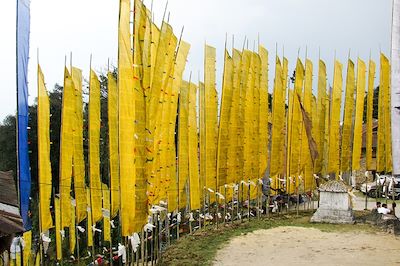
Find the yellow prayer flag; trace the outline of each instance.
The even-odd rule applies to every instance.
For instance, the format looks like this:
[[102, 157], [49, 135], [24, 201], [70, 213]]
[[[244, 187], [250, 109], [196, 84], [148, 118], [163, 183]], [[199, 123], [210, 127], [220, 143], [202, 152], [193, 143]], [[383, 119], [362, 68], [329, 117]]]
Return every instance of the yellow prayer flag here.
[[361, 147], [362, 143], [362, 128], [363, 122], [364, 102], [366, 79], [366, 67], [365, 62], [358, 58], [357, 74], [356, 99], [356, 107], [354, 123], [353, 145], [352, 162], [352, 170], [360, 170]]
[[329, 148], [330, 128], [330, 121], [331, 115], [330, 117], [331, 109], [330, 111], [332, 103], [331, 105], [332, 90], [330, 89], [325, 99], [325, 119], [324, 123], [325, 127], [325, 133], [323, 137], [324, 143], [323, 158], [322, 173], [323, 175], [327, 175], [328, 173], [329, 159]]
[[112, 73], [110, 71], [107, 76], [108, 76], [108, 124], [109, 130], [108, 134], [109, 142], [109, 155], [110, 173], [111, 195], [111, 218], [116, 216], [120, 206], [119, 179], [119, 173], [118, 142], [118, 95], [117, 82]]
[[[292, 136], [293, 111], [294, 99], [293, 94], [294, 96], [294, 90], [289, 88], [288, 89], [288, 107], [287, 116], [286, 129], [287, 133], [286, 134], [287, 138], [286, 140], [287, 142], [286, 149], [286, 191], [289, 195], [290, 194], [294, 192], [294, 189], [292, 185], [291, 187], [291, 179], [290, 175], [291, 171], [290, 164], [291, 164]], [[278, 184], [275, 184], [275, 187], [278, 187]], [[272, 186], [274, 184], [273, 180]], [[278, 182], [277, 179], [275, 182]], [[272, 160], [272, 156], [271, 154], [271, 158]]]
[[134, 96], [133, 63], [131, 50], [130, 25], [130, 0], [120, 0], [119, 34], [118, 43], [119, 50], [118, 59], [118, 79], [119, 119], [118, 123], [119, 129], [118, 133], [119, 137], [120, 189], [120, 193], [121, 203], [120, 208], [122, 231], [122, 236], [128, 236], [133, 234], [135, 202], [134, 198], [135, 194], [135, 170], [134, 147], [134, 130], [135, 108]]
[[228, 161], [227, 152], [229, 143], [228, 140], [229, 135], [228, 126], [231, 107], [230, 106], [232, 99], [233, 65], [233, 61], [228, 52], [225, 51], [224, 69], [223, 78], [222, 93], [219, 124], [218, 131], [217, 159], [217, 182], [219, 187], [227, 183], [227, 159]]
[[176, 63], [174, 71], [174, 77], [172, 85], [171, 100], [171, 111], [169, 116], [168, 139], [168, 147], [169, 153], [168, 158], [168, 162], [171, 180], [169, 187], [168, 194], [168, 210], [171, 212], [177, 209], [178, 205], [178, 186], [178, 177], [176, 173], [176, 149], [175, 140], [176, 118], [178, 107], [178, 97], [180, 89], [182, 82], [182, 78], [183, 72], [185, 68], [187, 56], [191, 45], [181, 40], [178, 52], [176, 58]]
[[29, 266], [34, 263], [33, 262], [31, 257], [32, 255], [32, 231], [27, 231], [23, 233], [24, 246], [23, 249], [23, 265], [25, 266]]
[[101, 205], [101, 188], [100, 165], [100, 83], [96, 74], [92, 69], [90, 73], [89, 94], [89, 175], [90, 181], [91, 199], [92, 215], [93, 223], [99, 222], [102, 218]]
[[146, 106], [144, 92], [141, 86], [139, 72], [135, 66], [134, 77], [134, 94], [135, 108], [134, 139], [135, 173], [135, 204], [134, 223], [132, 229], [135, 232], [140, 232], [144, 224], [146, 224], [148, 207], [147, 200], [147, 195], [146, 170], [145, 166], [146, 162], [146, 154], [145, 150], [146, 142]]
[[270, 175], [273, 179], [272, 186], [273, 189], [277, 189], [279, 184], [278, 180], [278, 176], [281, 172], [282, 167], [281, 163], [282, 155], [281, 157], [282, 147], [283, 142], [284, 144], [284, 139], [282, 138], [284, 118], [284, 110], [280, 107], [285, 104], [282, 98], [283, 81], [282, 80], [282, 69], [280, 59], [276, 57], [274, 85], [272, 103], [272, 121], [271, 144], [270, 171]]
[[[256, 160], [253, 153], [254, 149], [254, 142], [253, 135], [255, 111], [254, 110], [254, 96], [255, 92], [254, 88], [255, 82], [255, 77], [257, 74], [256, 60], [255, 59], [252, 52], [248, 51], [248, 52], [244, 51], [249, 54], [250, 63], [248, 70], [247, 81], [243, 87], [244, 89], [242, 93], [243, 97], [243, 114], [243, 167], [243, 171], [242, 180], [246, 181], [247, 180], [253, 178], [253, 162]], [[254, 152], [258, 157], [258, 152]]]
[[160, 149], [164, 145], [161, 138], [163, 125], [166, 123], [165, 116], [163, 117], [164, 98], [167, 86], [170, 76], [173, 64], [173, 58], [176, 45], [177, 39], [173, 33], [172, 27], [164, 21], [162, 24], [155, 63], [154, 67], [154, 71], [149, 94], [146, 99], [147, 114], [146, 117], [146, 147], [147, 157], [146, 162], [147, 180], [148, 184], [147, 189], [148, 201], [149, 205], [158, 204], [160, 200], [166, 201], [166, 181], [161, 178], [161, 154]]
[[110, 216], [110, 192], [108, 187], [106, 184], [102, 183], [103, 201], [103, 218], [104, 216], [103, 223], [103, 240], [106, 241], [111, 241], [111, 235]]
[[60, 199], [60, 207], [62, 215], [61, 220], [61, 228], [69, 227], [71, 220], [70, 196], [71, 188], [72, 169], [73, 147], [73, 126], [75, 110], [75, 98], [74, 85], [69, 71], [65, 68], [64, 75], [64, 85], [62, 109], [61, 128], [60, 158], [60, 179], [59, 183]]
[[[287, 175], [287, 162], [286, 157], [288, 157], [287, 154], [287, 136], [288, 132], [287, 127], [287, 112], [286, 107], [287, 107], [286, 103], [288, 103], [289, 99], [286, 100], [288, 93], [287, 91], [288, 87], [288, 62], [287, 58], [283, 57], [282, 68], [282, 83], [283, 85], [281, 99], [282, 99], [282, 103], [280, 106], [281, 111], [283, 114], [283, 121], [281, 121], [283, 133], [282, 131], [282, 140], [280, 140], [284, 143], [281, 147], [281, 172], [283, 176]], [[270, 115], [271, 118], [267, 121], [272, 122], [272, 115]]]
[[372, 138], [373, 116], [373, 103], [374, 85], [375, 71], [376, 65], [374, 61], [370, 60], [369, 63], [368, 84], [367, 103], [366, 126], [366, 170], [372, 170], [373, 166], [372, 165]]
[[71, 223], [69, 227], [69, 245], [70, 253], [74, 255], [76, 243], [76, 225], [75, 220], [76, 222], [75, 212], [75, 208], [77, 208], [73, 205], [76, 205], [76, 201], [73, 199], [71, 199]]
[[[303, 187], [305, 193], [313, 189], [314, 180], [313, 173], [313, 164], [310, 151], [309, 140], [306, 133], [306, 122], [303, 118], [303, 125], [301, 137], [301, 171], [303, 175], [303, 183], [304, 181]], [[303, 106], [306, 113], [310, 116], [312, 115], [312, 83], [313, 65], [310, 60], [306, 59], [305, 70], [305, 76], [303, 96]]]
[[[293, 97], [292, 102], [293, 102], [292, 116], [290, 124], [291, 124], [290, 159], [290, 172], [288, 176], [296, 179], [300, 175], [301, 159], [301, 149], [302, 129], [303, 123], [300, 106], [300, 103], [297, 95], [302, 95], [305, 70], [303, 65], [300, 59], [298, 59], [296, 66], [295, 80]], [[298, 182], [295, 182], [296, 186], [298, 185]]]
[[379, 172], [391, 172], [392, 164], [391, 158], [392, 154], [391, 149], [391, 141], [387, 141], [391, 139], [391, 129], [390, 106], [390, 98], [389, 94], [390, 86], [390, 64], [388, 58], [381, 53], [380, 64], [381, 62], [380, 71], [380, 84], [379, 89], [378, 112], [378, 136], [376, 156], [377, 160], [377, 166], [376, 170]]
[[73, 126], [74, 124], [74, 133], [73, 140], [74, 144], [73, 159], [74, 173], [73, 171], [74, 181], [74, 189], [76, 204], [76, 221], [80, 222], [84, 220], [86, 216], [86, 204], [85, 177], [85, 166], [83, 146], [83, 111], [82, 88], [82, 72], [80, 69], [73, 67], [72, 70], [72, 79], [74, 84], [75, 94], [75, 116]]
[[259, 55], [261, 60], [260, 71], [259, 105], [259, 133], [258, 131], [259, 139], [259, 170], [258, 177], [262, 177], [267, 170], [268, 160], [268, 146], [269, 142], [268, 123], [268, 116], [269, 110], [268, 105], [268, 52], [265, 47], [259, 45]]
[[188, 189], [189, 163], [189, 148], [188, 150], [189, 142], [188, 122], [189, 98], [189, 82], [183, 81], [180, 91], [179, 102], [178, 139], [178, 176], [179, 184], [178, 182], [179, 200], [179, 209], [186, 208], [187, 204]]
[[150, 34], [151, 30], [151, 19], [147, 16], [151, 16], [150, 12], [144, 5], [142, 1], [134, 1], [135, 8], [133, 41], [134, 49], [133, 57], [134, 71], [134, 90], [135, 112], [135, 140], [134, 144], [135, 148], [135, 216], [133, 228], [134, 232], [139, 232], [147, 220], [147, 214], [148, 206], [147, 202], [146, 163], [146, 99], [146, 95], [149, 91], [150, 87], [151, 59], [150, 54], [151, 38]]
[[62, 239], [61, 232], [62, 228], [61, 223], [61, 217], [60, 202], [59, 198], [55, 198], [54, 200], [55, 210], [55, 225], [56, 245], [56, 256], [58, 261], [62, 260]]
[[[218, 120], [217, 116], [218, 108], [218, 98], [216, 88], [216, 78], [215, 74], [216, 68], [216, 48], [206, 45], [205, 46], [205, 54], [204, 77], [205, 88], [204, 101], [204, 109], [205, 140], [204, 144], [206, 148], [205, 161], [205, 187], [215, 190], [217, 189], [217, 182], [216, 163], [218, 131]], [[215, 196], [213, 193], [210, 197], [210, 202], [215, 202]]]
[[50, 106], [49, 99], [45, 85], [44, 76], [39, 65], [38, 66], [38, 110], [37, 116], [38, 126], [37, 124], [38, 132], [38, 157], [39, 187], [40, 232], [44, 232], [53, 227], [52, 217], [50, 211], [50, 205], [52, 189], [52, 179], [50, 157]]
[[253, 89], [253, 118], [252, 120], [253, 126], [251, 130], [252, 142], [251, 150], [253, 150], [252, 157], [253, 155], [253, 159], [251, 162], [251, 179], [258, 178], [260, 177], [260, 146], [260, 114], [260, 82], [261, 74], [260, 76], [261, 64], [261, 58], [257, 53], [253, 53], [252, 58], [254, 62], [254, 73], [253, 80], [254, 78]]
[[198, 149], [198, 141], [197, 118], [197, 107], [196, 103], [197, 95], [197, 87], [194, 83], [189, 83], [188, 123], [188, 137], [189, 173], [189, 180], [190, 202], [190, 210], [196, 210], [200, 209], [200, 199], [199, 176], [199, 172]]
[[37, 252], [35, 260], [35, 266], [40, 266], [41, 262], [41, 252]]
[[86, 228], [87, 236], [87, 245], [88, 247], [92, 247], [93, 245], [93, 240], [92, 217], [92, 213], [90, 201], [90, 188], [88, 188], [86, 189], [87, 195], [87, 224]]
[[318, 153], [319, 155], [315, 164], [315, 173], [321, 173], [323, 169], [323, 166], [325, 158], [324, 154], [325, 142], [325, 133], [327, 129], [325, 128], [326, 112], [326, 102], [328, 97], [326, 91], [326, 67], [325, 63], [321, 60], [319, 60], [318, 79], [317, 112], [316, 117], [317, 115], [319, 130], [319, 135], [315, 137], [318, 149]]
[[21, 252], [16, 252], [16, 256], [15, 263], [16, 266], [22, 266], [21, 256]]
[[151, 64], [150, 63], [151, 68], [150, 73], [150, 84], [149, 89], [150, 91], [152, 81], [154, 77], [154, 73], [155, 69], [158, 46], [159, 46], [160, 34], [160, 30], [152, 21], [151, 26], [151, 34], [150, 32], [151, 38], [151, 45], [150, 52], [151, 56], [150, 60]]
[[[206, 123], [205, 116], [205, 84], [201, 82], [199, 82], [199, 161], [200, 182], [201, 196], [202, 194], [201, 200], [204, 201], [206, 196], [204, 189], [206, 185], [206, 126], [205, 121]], [[230, 158], [229, 156], [228, 154], [228, 158]]]
[[348, 60], [347, 76], [346, 83], [346, 90], [344, 112], [344, 116], [342, 129], [341, 140], [341, 172], [346, 172], [350, 171], [351, 161], [351, 156], [352, 148], [351, 150], [352, 134], [353, 115], [354, 109], [354, 100], [355, 82], [354, 63], [350, 60]]
[[[142, 78], [141, 83], [142, 81], [142, 87], [145, 95], [149, 94], [152, 75], [152, 69], [154, 69], [154, 66], [152, 64], [152, 57], [155, 57], [155, 54], [152, 54], [152, 47], [154, 46], [152, 34], [152, 29], [153, 29], [152, 25], [153, 23], [150, 18], [151, 16], [151, 11], [147, 9], [146, 10], [147, 14], [147, 18], [146, 20], [144, 36], [140, 36], [142, 45], [142, 60], [143, 68], [142, 66], [143, 71]], [[135, 38], [134, 35], [133, 38]]]
[[[318, 155], [316, 159], [314, 160], [313, 169], [313, 173], [311, 174], [318, 173], [316, 169], [318, 160], [318, 158], [323, 156], [319, 154], [319, 146], [317, 142], [317, 139], [319, 139], [321, 134], [320, 133], [320, 124], [319, 126], [320, 120], [320, 114], [318, 113], [317, 100], [317, 99], [313, 94], [312, 99], [312, 137], [315, 142]], [[311, 189], [315, 189], [315, 180], [313, 175], [311, 175], [312, 185]]]
[[[227, 183], [233, 183], [238, 181], [242, 173], [239, 174], [239, 158], [238, 154], [239, 146], [239, 137], [238, 135], [240, 126], [239, 122], [240, 100], [240, 88], [241, 66], [241, 53], [237, 50], [233, 48], [232, 60], [233, 58], [233, 88], [231, 108], [229, 122], [229, 144], [227, 154], [228, 152], [228, 160], [227, 164], [228, 168], [227, 179]], [[205, 127], [202, 118], [200, 121], [200, 139], [200, 156], [201, 160], [200, 164], [201, 168], [201, 177], [203, 177], [202, 171], [205, 172], [202, 165], [206, 166], [202, 158], [202, 154], [205, 153], [205, 145], [201, 144], [205, 142], [202, 138], [206, 139], [205, 138]], [[203, 101], [204, 95], [202, 96], [200, 87], [200, 106]], [[205, 109], [200, 107], [200, 113]], [[200, 117], [204, 117], [204, 114], [200, 114]]]
[[392, 173], [392, 142], [389, 140], [392, 140], [391, 129], [391, 93], [390, 89], [391, 71], [391, 66], [388, 58], [386, 58], [384, 66], [382, 70], [384, 71], [384, 80], [383, 84], [384, 92], [384, 99], [385, 107], [384, 105], [385, 127], [385, 141], [386, 139], [385, 146], [385, 169], [387, 173]]
[[336, 174], [337, 179], [339, 171], [340, 147], [339, 143], [340, 135], [340, 117], [342, 89], [342, 70], [343, 66], [340, 62], [336, 60], [334, 67], [334, 77], [332, 95], [331, 100], [330, 115], [329, 140], [329, 144], [328, 171], [327, 169], [328, 174]]
[[245, 179], [245, 173], [249, 171], [248, 163], [245, 168], [245, 154], [250, 152], [248, 148], [245, 152], [246, 143], [245, 139], [249, 132], [245, 132], [245, 120], [246, 114], [245, 113], [246, 109], [245, 104], [246, 106], [247, 94], [246, 96], [247, 89], [251, 80], [250, 69], [252, 56], [252, 52], [248, 50], [244, 50], [242, 54], [241, 61], [241, 70], [239, 78], [239, 86], [240, 94], [239, 99], [238, 120], [237, 138], [238, 142], [238, 146], [236, 151], [236, 155], [238, 164], [237, 176], [235, 181], [240, 182]]
[[155, 164], [158, 192], [158, 197], [155, 198], [159, 201], [166, 201], [168, 197], [167, 194], [171, 180], [170, 171], [169, 173], [167, 164], [168, 158], [168, 144], [169, 116], [172, 108], [175, 108], [171, 105], [172, 89], [174, 70], [174, 57], [177, 41], [176, 36], [172, 34], [167, 48], [164, 73], [165, 72], [162, 82], [162, 90], [159, 102], [162, 105], [158, 107], [158, 124], [156, 128], [155, 141], [156, 159]]

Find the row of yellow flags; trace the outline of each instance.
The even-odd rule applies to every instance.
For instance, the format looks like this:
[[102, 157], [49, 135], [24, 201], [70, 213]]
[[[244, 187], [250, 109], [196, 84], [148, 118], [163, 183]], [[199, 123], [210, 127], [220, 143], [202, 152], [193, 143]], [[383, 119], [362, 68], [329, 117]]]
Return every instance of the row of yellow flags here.
[[[207, 196], [212, 204], [217, 194], [204, 192], [206, 188], [223, 193], [231, 185], [250, 180], [252, 184], [259, 184], [258, 180], [268, 171], [274, 190], [283, 189], [291, 193], [298, 191], [308, 192], [315, 188], [314, 174], [337, 174], [360, 169], [361, 146], [363, 121], [364, 95], [367, 88], [366, 151], [366, 167], [372, 171], [372, 118], [375, 63], [370, 60], [366, 79], [366, 64], [359, 58], [357, 62], [357, 76], [353, 61], [348, 61], [343, 123], [341, 123], [343, 65], [335, 60], [333, 86], [327, 90], [327, 74], [323, 60], [318, 61], [318, 81], [316, 98], [313, 94], [313, 63], [306, 58], [305, 65], [297, 59], [293, 88], [288, 77], [288, 60], [276, 58], [271, 116], [268, 107], [268, 51], [260, 45], [258, 52], [233, 50], [231, 55], [225, 50], [221, 103], [219, 109], [215, 72], [216, 49], [205, 45], [204, 83], [187, 82], [182, 80], [190, 45], [174, 35], [172, 27], [164, 21], [159, 29], [152, 21], [150, 12], [140, 0], [134, 3], [134, 31], [131, 37], [130, 12], [130, 0], [120, 0], [118, 66], [117, 79], [111, 72], [107, 75], [110, 181], [109, 187], [101, 182], [99, 145], [100, 141], [100, 82], [95, 72], [91, 70], [89, 81], [89, 187], [85, 181], [85, 165], [83, 151], [83, 124], [82, 71], [74, 67], [65, 68], [60, 153], [59, 199], [55, 199], [55, 222], [57, 241], [57, 258], [61, 259], [62, 230], [69, 228], [70, 253], [74, 253], [76, 226], [87, 218], [88, 247], [93, 245], [92, 226], [104, 218], [104, 241], [110, 241], [110, 221], [119, 213], [124, 237], [140, 231], [146, 223], [149, 208], [165, 202], [170, 213], [181, 209], [198, 210]], [[38, 127], [40, 218], [40, 231], [44, 233], [53, 227], [50, 205], [52, 191], [50, 157], [50, 107], [42, 71], [38, 66]], [[391, 155], [390, 136], [390, 96], [389, 92], [390, 66], [388, 59], [381, 54], [377, 160], [377, 171], [391, 172]], [[253, 189], [250, 197], [257, 197]]]

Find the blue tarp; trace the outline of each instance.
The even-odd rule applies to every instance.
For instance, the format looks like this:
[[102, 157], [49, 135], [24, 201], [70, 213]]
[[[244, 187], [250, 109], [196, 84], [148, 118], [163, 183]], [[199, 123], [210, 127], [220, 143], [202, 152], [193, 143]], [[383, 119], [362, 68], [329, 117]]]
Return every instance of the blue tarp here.
[[28, 70], [29, 48], [30, 20], [30, 0], [17, 0], [17, 93], [18, 127], [18, 159], [20, 208], [25, 230], [31, 230], [31, 222], [28, 216], [30, 192], [31, 190], [31, 182], [30, 167], [28, 149], [28, 83], [27, 78]]

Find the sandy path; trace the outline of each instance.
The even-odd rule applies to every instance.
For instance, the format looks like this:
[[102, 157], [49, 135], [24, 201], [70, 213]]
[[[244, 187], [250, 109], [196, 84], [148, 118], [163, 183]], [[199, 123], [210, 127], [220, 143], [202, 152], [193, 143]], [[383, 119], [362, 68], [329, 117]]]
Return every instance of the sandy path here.
[[373, 234], [356, 232], [352, 233], [331, 233], [323, 232], [317, 229], [297, 227], [279, 227], [274, 229], [264, 230], [259, 230], [249, 234], [234, 238], [224, 247], [218, 251], [214, 264], [215, 265], [315, 265], [400, 265], [400, 239], [388, 234], [380, 233]]

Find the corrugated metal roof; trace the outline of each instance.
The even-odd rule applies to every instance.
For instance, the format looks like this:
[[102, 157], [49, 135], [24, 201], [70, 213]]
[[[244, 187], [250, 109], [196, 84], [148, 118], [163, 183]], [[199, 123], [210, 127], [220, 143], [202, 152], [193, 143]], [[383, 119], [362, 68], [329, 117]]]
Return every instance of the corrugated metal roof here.
[[2, 203], [13, 206], [18, 207], [19, 207], [15, 181], [14, 180], [13, 173], [12, 171], [4, 172], [0, 171], [0, 203]]
[[[0, 204], [4, 207], [0, 212], [0, 236], [8, 235], [24, 231], [21, 217], [19, 213], [18, 199], [16, 187], [12, 171], [4, 172], [0, 171]], [[14, 209], [16, 211], [10, 211]]]

